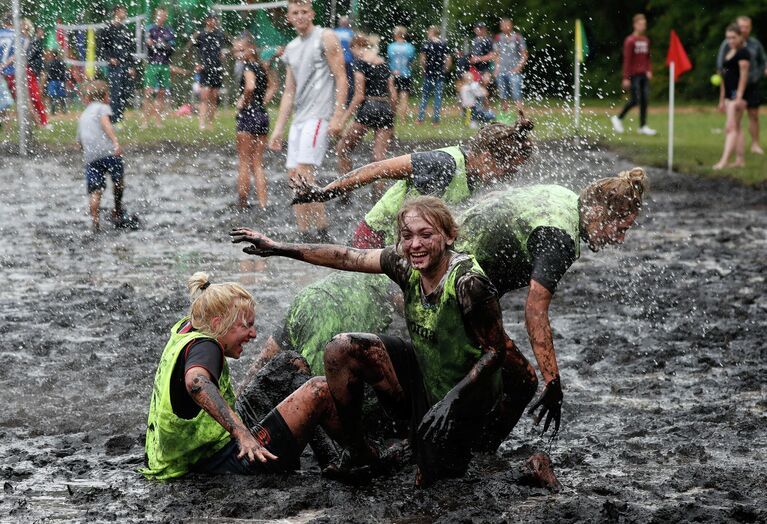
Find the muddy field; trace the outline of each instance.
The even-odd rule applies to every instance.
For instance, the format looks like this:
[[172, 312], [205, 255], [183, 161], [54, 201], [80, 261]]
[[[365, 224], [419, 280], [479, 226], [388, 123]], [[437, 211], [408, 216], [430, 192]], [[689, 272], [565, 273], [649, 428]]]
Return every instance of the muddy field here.
[[[478, 457], [465, 479], [442, 482], [427, 490], [414, 490], [412, 468], [366, 487], [353, 489], [321, 478], [310, 457], [299, 474], [250, 478], [209, 478], [194, 476], [166, 484], [146, 481], [135, 470], [142, 465], [146, 415], [154, 370], [170, 328], [187, 307], [183, 282], [195, 270], [210, 271], [215, 281], [237, 280], [257, 296], [259, 338], [232, 368], [235, 378], [242, 377], [263, 339], [275, 329], [294, 292], [327, 272], [288, 260], [255, 260], [229, 244], [226, 233], [232, 226], [249, 225], [285, 238], [295, 238], [280, 159], [268, 159], [272, 207], [266, 212], [239, 212], [234, 205], [235, 158], [232, 152], [127, 152], [127, 208], [141, 215], [145, 227], [138, 231], [113, 231], [91, 236], [79, 157], [67, 154], [26, 161], [5, 155], [0, 160], [0, 286], [0, 331], [3, 339], [0, 370], [0, 522], [182, 521], [381, 522], [530, 521], [582, 522], [767, 521], [767, 488], [764, 453], [767, 448], [767, 191], [650, 170], [652, 190], [647, 212], [624, 246], [594, 255], [586, 250], [564, 279], [553, 301], [552, 318], [565, 393], [562, 431], [555, 442], [541, 439], [525, 417], [496, 455]], [[579, 189], [591, 180], [630, 167], [628, 163], [596, 148], [573, 143], [544, 145], [519, 183], [546, 179]], [[539, 448], [549, 451], [564, 490], [557, 495], [519, 484], [521, 461]], [[335, 219], [332, 232], [340, 242], [346, 239], [369, 202], [361, 194], [351, 207], [328, 206]], [[531, 358], [522, 320], [523, 291], [503, 299], [506, 327]]]

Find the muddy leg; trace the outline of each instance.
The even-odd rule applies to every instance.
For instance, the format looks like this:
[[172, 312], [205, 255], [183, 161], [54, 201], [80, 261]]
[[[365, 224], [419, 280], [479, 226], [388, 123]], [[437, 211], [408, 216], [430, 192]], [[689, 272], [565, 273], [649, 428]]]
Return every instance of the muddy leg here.
[[329, 390], [334, 400], [343, 433], [343, 442], [347, 445], [354, 459], [363, 462], [368, 462], [377, 458], [377, 454], [366, 440], [362, 425], [362, 417], [363, 387], [364, 383], [371, 385], [383, 405], [390, 408], [404, 404], [405, 400], [405, 393], [396, 376], [392, 362], [380, 338], [370, 334], [353, 333], [337, 335], [327, 344], [324, 356], [324, 362]]
[[341, 440], [343, 436], [335, 405], [325, 377], [313, 377], [279, 404], [277, 408], [301, 448], [307, 444], [314, 434], [316, 427], [320, 426], [334, 439]]

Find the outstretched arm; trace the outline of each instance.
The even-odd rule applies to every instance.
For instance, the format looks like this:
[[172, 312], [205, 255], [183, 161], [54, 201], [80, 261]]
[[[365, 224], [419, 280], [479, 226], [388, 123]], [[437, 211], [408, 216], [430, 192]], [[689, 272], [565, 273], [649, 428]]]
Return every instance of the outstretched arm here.
[[292, 204], [311, 202], [322, 202], [332, 199], [381, 179], [402, 179], [410, 177], [412, 173], [411, 155], [407, 154], [389, 159], [372, 163], [358, 168], [339, 178], [324, 187], [320, 187], [304, 182], [300, 185], [294, 185], [295, 196]]
[[534, 403], [529, 412], [533, 413], [536, 409], [541, 408], [535, 419], [537, 425], [546, 414], [546, 419], [543, 432], [547, 430], [552, 419], [555, 423], [553, 435], [557, 433], [559, 428], [561, 415], [561, 406], [563, 397], [554, 347], [548, 311], [552, 296], [550, 291], [536, 280], [531, 280], [528, 296], [525, 307], [525, 322], [535, 358], [546, 385], [540, 398]]
[[185, 375], [185, 388], [193, 400], [237, 440], [240, 449], [237, 459], [245, 457], [251, 462], [257, 459], [264, 463], [278, 458], [267, 450], [249, 431], [224, 399], [216, 385], [212, 382], [210, 373], [202, 368], [196, 367], [189, 370]]
[[281, 256], [303, 261], [312, 264], [342, 270], [366, 273], [382, 273], [380, 258], [382, 249], [357, 249], [344, 246], [328, 244], [297, 244], [277, 242], [258, 232], [245, 228], [237, 228], [229, 232], [233, 243], [248, 242], [252, 244], [242, 249], [246, 253], [262, 257]]

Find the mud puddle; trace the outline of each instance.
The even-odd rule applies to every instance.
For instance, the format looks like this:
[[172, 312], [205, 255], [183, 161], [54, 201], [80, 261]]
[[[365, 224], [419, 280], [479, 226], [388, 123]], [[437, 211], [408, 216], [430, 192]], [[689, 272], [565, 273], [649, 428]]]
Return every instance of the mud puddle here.
[[[465, 479], [445, 481], [428, 490], [414, 490], [412, 469], [356, 490], [321, 478], [309, 456], [298, 475], [249, 478], [208, 478], [196, 476], [166, 484], [145, 481], [135, 470], [142, 465], [145, 420], [153, 373], [169, 329], [187, 307], [183, 285], [187, 276], [200, 268], [212, 273], [214, 280], [237, 280], [257, 296], [259, 338], [231, 369], [241, 378], [263, 339], [276, 328], [294, 292], [327, 272], [288, 260], [255, 260], [230, 245], [226, 234], [231, 226], [249, 225], [283, 238], [296, 237], [280, 159], [268, 159], [272, 208], [239, 212], [234, 205], [235, 158], [231, 151], [190, 153], [127, 153], [126, 205], [143, 219], [143, 229], [89, 235], [84, 185], [78, 157], [3, 158], [0, 167], [0, 232], [3, 248], [0, 252], [0, 334], [0, 484], [0, 522], [306, 522], [605, 521], [609, 522], [766, 521], [767, 493], [764, 452], [767, 447], [767, 293], [767, 192], [651, 170], [652, 192], [648, 212], [622, 248], [595, 254], [585, 251], [561, 284], [552, 305], [553, 330], [565, 387], [563, 428], [555, 442], [543, 441], [525, 418], [495, 456], [478, 456]], [[518, 182], [553, 181], [578, 189], [591, 180], [631, 166], [614, 155], [579, 144], [546, 144]], [[557, 495], [518, 484], [521, 462], [536, 449], [549, 450], [564, 490]], [[360, 194], [351, 206], [329, 204], [334, 237], [346, 240], [369, 202]], [[506, 328], [531, 357], [523, 325], [524, 291], [510, 294], [503, 300]], [[112, 205], [108, 192], [102, 206]]]

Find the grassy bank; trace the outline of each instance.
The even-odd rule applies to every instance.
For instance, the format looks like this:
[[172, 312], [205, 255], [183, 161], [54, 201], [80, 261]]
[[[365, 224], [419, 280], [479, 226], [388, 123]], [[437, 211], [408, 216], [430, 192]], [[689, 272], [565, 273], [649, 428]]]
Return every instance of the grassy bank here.
[[[746, 167], [715, 171], [710, 168], [718, 160], [722, 150], [724, 138], [723, 132], [724, 116], [709, 106], [685, 106], [677, 109], [675, 121], [675, 140], [674, 169], [681, 172], [707, 176], [726, 176], [750, 185], [764, 183], [767, 179], [767, 157], [746, 153]], [[587, 102], [583, 109], [579, 134], [614, 150], [639, 165], [665, 167], [667, 163], [668, 114], [665, 108], [652, 108], [649, 117], [649, 125], [659, 131], [653, 138], [636, 134], [638, 114], [633, 111], [626, 120], [626, 132], [620, 136], [613, 133], [608, 117], [617, 111], [608, 101]], [[230, 108], [219, 112], [214, 126], [204, 131], [198, 130], [197, 118], [169, 116], [165, 119], [163, 128], [141, 129], [139, 114], [129, 111], [125, 121], [120, 125], [119, 134], [124, 147], [150, 147], [157, 144], [172, 142], [194, 148], [226, 147], [234, 149], [234, 113]], [[396, 132], [399, 141], [412, 142], [436, 141], [445, 143], [464, 140], [476, 132], [465, 126], [462, 117], [455, 108], [447, 108], [440, 126], [433, 126], [429, 123], [418, 125], [411, 118], [398, 125]], [[527, 114], [536, 121], [536, 136], [539, 140], [558, 139], [575, 134], [572, 111], [561, 104], [530, 105]], [[53, 116], [51, 130], [34, 129], [34, 141], [44, 149], [75, 149], [76, 114]], [[15, 131], [7, 125], [0, 135], [0, 142], [15, 142]], [[273, 107], [271, 117], [277, 116]]]

